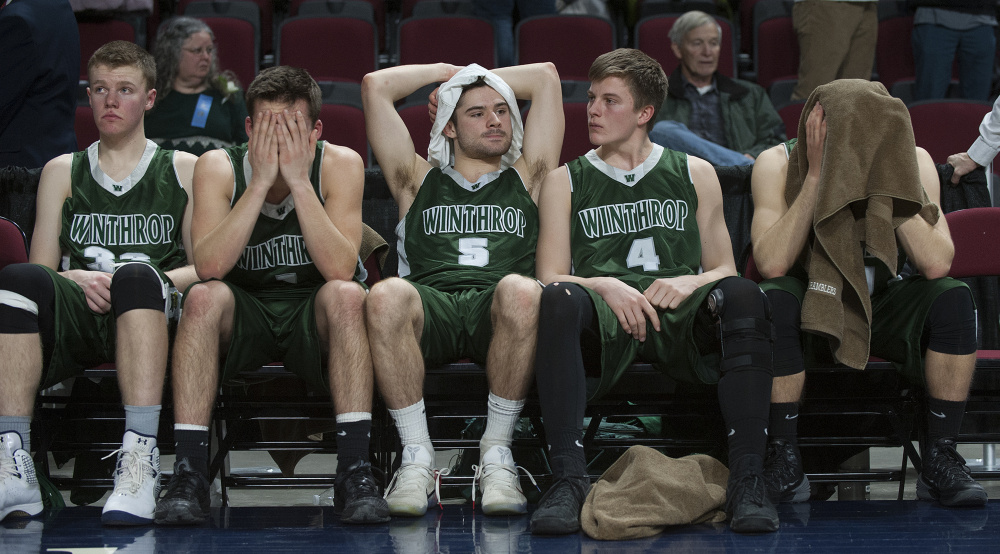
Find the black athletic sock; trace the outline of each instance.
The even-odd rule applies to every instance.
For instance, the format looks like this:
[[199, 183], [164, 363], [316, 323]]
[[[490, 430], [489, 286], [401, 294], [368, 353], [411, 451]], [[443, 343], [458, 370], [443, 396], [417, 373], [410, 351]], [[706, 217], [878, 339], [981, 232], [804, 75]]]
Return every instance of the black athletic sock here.
[[545, 346], [536, 351], [536, 381], [550, 458], [556, 475], [586, 475], [586, 464], [582, 442], [582, 426], [586, 402], [586, 376], [581, 347], [581, 333], [594, 319], [593, 305], [587, 293], [581, 287], [571, 284], [552, 284], [543, 289], [540, 309], [538, 343]]
[[208, 464], [209, 452], [208, 448], [209, 440], [209, 431], [192, 430], [184, 429], [183, 430], [175, 429], [174, 433], [175, 439], [176, 460], [188, 458], [192, 468], [196, 471], [200, 473], [208, 479], [209, 468]]
[[797, 444], [797, 425], [799, 413], [799, 404], [796, 402], [789, 402], [785, 403], [770, 403], [770, 416], [768, 432], [770, 439], [778, 439], [785, 440], [793, 444]]
[[339, 473], [358, 460], [369, 463], [369, 455], [370, 435], [372, 422], [369, 418], [365, 420], [339, 423], [336, 426], [337, 433], [336, 437], [337, 453], [337, 472]]
[[766, 450], [771, 378], [766, 372], [747, 370], [745, 371], [731, 371], [723, 374], [719, 382], [718, 395], [723, 418], [727, 426], [730, 463], [747, 454], [754, 454], [763, 458]]
[[926, 418], [928, 429], [927, 444], [931, 445], [941, 438], [956, 438], [959, 433], [966, 406], [966, 401], [957, 402], [949, 401], [928, 397], [927, 402], [928, 411]]

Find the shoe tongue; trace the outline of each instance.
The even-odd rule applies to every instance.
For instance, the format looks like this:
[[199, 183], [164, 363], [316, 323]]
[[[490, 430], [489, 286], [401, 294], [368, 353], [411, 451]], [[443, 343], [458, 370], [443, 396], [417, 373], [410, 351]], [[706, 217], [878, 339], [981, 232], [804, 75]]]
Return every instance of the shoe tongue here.
[[157, 442], [155, 437], [151, 437], [139, 434], [130, 430], [125, 433], [123, 440], [123, 449], [129, 451], [151, 452], [155, 447]]
[[22, 447], [21, 436], [17, 433], [12, 431], [4, 434], [0, 434], [0, 448], [2, 448], [6, 455], [12, 457], [14, 452]]

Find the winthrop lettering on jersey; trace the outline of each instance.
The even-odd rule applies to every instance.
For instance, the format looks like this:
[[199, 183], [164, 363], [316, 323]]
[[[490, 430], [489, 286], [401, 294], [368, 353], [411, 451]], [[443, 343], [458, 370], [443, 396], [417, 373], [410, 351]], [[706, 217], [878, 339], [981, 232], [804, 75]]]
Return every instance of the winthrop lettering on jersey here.
[[586, 236], [591, 239], [610, 235], [636, 232], [655, 227], [661, 227], [681, 231], [685, 230], [685, 221], [690, 212], [685, 200], [662, 200], [647, 199], [632, 203], [614, 204], [599, 206], [582, 210], [578, 214]]
[[526, 224], [525, 216], [522, 210], [516, 208], [493, 205], [456, 205], [452, 206], [436, 206], [423, 210], [423, 227], [426, 235], [450, 233], [462, 234], [467, 233], [504, 233], [515, 234], [519, 237], [523, 237]]
[[90, 213], [92, 214], [74, 214], [70, 232], [70, 240], [80, 245], [124, 246], [173, 243], [174, 221], [172, 215], [158, 214], [147, 215], [141, 214], [112, 215]]
[[281, 266], [285, 267], [308, 265], [314, 263], [306, 250], [304, 238], [300, 235], [279, 235], [263, 243], [246, 247], [237, 264], [240, 269], [251, 271], [265, 270]]

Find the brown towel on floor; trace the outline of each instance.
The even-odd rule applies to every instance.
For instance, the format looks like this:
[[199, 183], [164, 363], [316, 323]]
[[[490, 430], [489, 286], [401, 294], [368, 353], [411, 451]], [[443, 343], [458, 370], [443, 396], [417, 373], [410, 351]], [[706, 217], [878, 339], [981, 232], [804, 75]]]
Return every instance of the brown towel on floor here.
[[722, 522], [726, 518], [723, 508], [726, 498], [726, 487], [729, 471], [721, 462], [705, 455], [693, 455], [674, 460], [646, 446], [633, 446], [626, 451], [600, 478], [591, 488], [582, 509], [581, 525], [585, 533], [592, 538], [602, 540], [619, 540], [643, 538], [658, 534], [668, 526], [704, 522]]
[[786, 201], [791, 204], [800, 190], [808, 169], [805, 121], [817, 100], [823, 106], [827, 123], [827, 133], [819, 191], [813, 222], [813, 236], [803, 256], [810, 280], [802, 308], [802, 329], [826, 337], [837, 362], [862, 370], [869, 358], [871, 306], [864, 265], [864, 254], [875, 257], [896, 275], [897, 248], [894, 229], [918, 212], [933, 225], [938, 219], [938, 208], [929, 202], [920, 182], [913, 134], [908, 112], [903, 102], [890, 96], [881, 83], [858, 80], [839, 80], [817, 88], [808, 99], [799, 122], [799, 140], [790, 157], [785, 188]]

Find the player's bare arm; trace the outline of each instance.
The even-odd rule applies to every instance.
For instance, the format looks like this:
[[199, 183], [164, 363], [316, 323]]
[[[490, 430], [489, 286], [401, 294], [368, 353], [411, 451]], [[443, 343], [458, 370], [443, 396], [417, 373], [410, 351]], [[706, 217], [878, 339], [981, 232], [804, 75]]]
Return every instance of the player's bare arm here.
[[783, 144], [762, 152], [754, 166], [751, 183], [754, 206], [754, 214], [751, 231], [754, 259], [762, 277], [771, 278], [785, 275], [794, 264], [805, 247], [812, 225], [823, 159], [823, 151], [826, 135], [826, 123], [822, 106], [817, 103], [807, 118], [806, 127], [807, 136], [806, 140], [809, 169], [799, 194], [790, 207], [785, 200], [785, 185], [788, 163]]
[[306, 247], [321, 274], [328, 280], [350, 280], [354, 273], [361, 241], [361, 211], [364, 182], [363, 162], [358, 154], [347, 148], [326, 144], [320, 181], [325, 203], [321, 203], [314, 191], [309, 175], [315, 156], [315, 145], [322, 132], [322, 123], [317, 121], [315, 127], [310, 127], [304, 114], [297, 112], [293, 114], [285, 110], [279, 117], [279, 172], [288, 185], [294, 198], [296, 214], [300, 223]]
[[[954, 247], [945, 218], [942, 211], [936, 224], [932, 226], [928, 222], [918, 215], [912, 217], [897, 228], [896, 233], [897, 239], [910, 260], [921, 274], [929, 280], [947, 276], [954, 256]], [[916, 152], [921, 183], [930, 201], [940, 207], [940, 183], [936, 167], [928, 152], [918, 147]]]
[[645, 298], [657, 309], [675, 309], [698, 288], [726, 277], [737, 275], [733, 257], [731, 241], [724, 219], [721, 186], [714, 168], [707, 162], [699, 158], [689, 157], [689, 167], [698, 197], [698, 208], [696, 214], [696, 220], [699, 230], [701, 245], [701, 264], [703, 272], [699, 274], [657, 279], [644, 293]]
[[[62, 253], [59, 243], [61, 231], [62, 207], [67, 198], [71, 197], [71, 174], [72, 154], [66, 154], [53, 159], [44, 166], [40, 179], [36, 200], [36, 217], [29, 257], [30, 262], [46, 266], [58, 271]], [[111, 307], [110, 296], [111, 274], [102, 271], [86, 270], [70, 270], [59, 273], [78, 284], [84, 292], [90, 309], [99, 313], [107, 313]]]
[[[545, 177], [558, 166], [565, 128], [561, 84], [554, 64], [547, 62], [534, 64], [501, 68], [492, 71], [509, 85], [519, 100], [529, 100], [532, 105], [524, 125], [524, 133], [521, 156], [513, 165], [525, 179], [525, 183], [532, 198], [537, 204], [540, 186]], [[511, 106], [510, 109], [516, 110], [518, 106]]]
[[183, 244], [187, 260], [187, 265], [165, 272], [175, 288], [183, 292], [190, 285], [198, 280], [194, 265], [194, 252], [191, 237], [191, 222], [193, 215], [194, 196], [192, 183], [194, 168], [198, 157], [185, 152], [175, 151], [173, 158], [173, 164], [181, 184], [187, 193], [188, 200], [184, 213], [181, 230]]
[[240, 199], [231, 207], [234, 178], [232, 165], [227, 154], [220, 149], [207, 152], [199, 158], [194, 171], [194, 215], [192, 221], [192, 237], [195, 266], [200, 279], [223, 278], [237, 263], [250, 237], [261, 208], [278, 175], [278, 145], [276, 133], [276, 115], [266, 111], [255, 114], [253, 128], [248, 130], [248, 159], [252, 169], [252, 177]]
[[362, 97], [365, 116], [367, 137], [399, 209], [400, 219], [406, 214], [416, 194], [422, 180], [431, 167], [429, 163], [417, 154], [408, 130], [395, 108], [394, 103], [428, 84], [447, 81], [462, 68], [442, 63], [425, 65], [407, 65], [388, 68], [367, 74], [362, 80]]
[[650, 321], [656, 331], [660, 330], [659, 318], [654, 308], [639, 291], [612, 277], [582, 278], [571, 274], [571, 194], [568, 170], [564, 166], [551, 171], [541, 186], [539, 202], [539, 237], [536, 256], [536, 277], [545, 284], [556, 282], [572, 282], [588, 287], [601, 295], [615, 313], [624, 330], [640, 341], [644, 341], [646, 334], [646, 320]]

